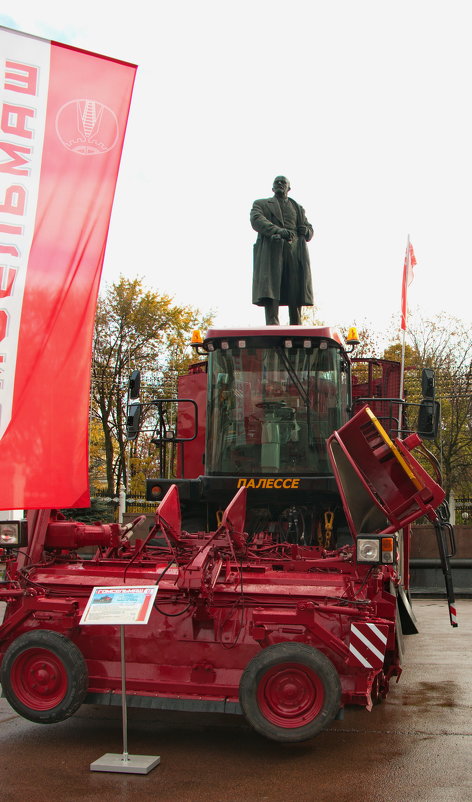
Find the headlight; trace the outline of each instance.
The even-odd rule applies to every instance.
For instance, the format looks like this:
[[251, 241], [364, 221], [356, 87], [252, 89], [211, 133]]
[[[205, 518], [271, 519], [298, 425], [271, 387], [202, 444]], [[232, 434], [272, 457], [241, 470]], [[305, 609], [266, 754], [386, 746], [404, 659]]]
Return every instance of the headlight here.
[[378, 539], [357, 538], [357, 561], [360, 562], [376, 563], [380, 562], [380, 544]]
[[396, 552], [396, 538], [392, 536], [372, 535], [368, 536], [358, 535], [356, 544], [357, 562], [371, 564], [394, 564], [396, 560], [395, 558]]
[[4, 522], [0, 521], [0, 548], [14, 548], [26, 545], [27, 541], [26, 528], [26, 520], [21, 521], [12, 521]]

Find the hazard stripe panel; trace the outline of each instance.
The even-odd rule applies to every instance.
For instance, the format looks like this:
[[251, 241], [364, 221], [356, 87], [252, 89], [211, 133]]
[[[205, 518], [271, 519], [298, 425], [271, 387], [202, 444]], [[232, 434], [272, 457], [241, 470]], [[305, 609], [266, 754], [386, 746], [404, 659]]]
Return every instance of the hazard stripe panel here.
[[382, 668], [384, 660], [386, 648], [388, 632], [388, 626], [364, 622], [351, 623], [351, 628], [349, 649], [350, 653], [349, 664], [354, 665], [360, 665], [367, 669], [377, 670]]
[[450, 621], [452, 626], [458, 626], [457, 612], [455, 607], [451, 604], [449, 604]]

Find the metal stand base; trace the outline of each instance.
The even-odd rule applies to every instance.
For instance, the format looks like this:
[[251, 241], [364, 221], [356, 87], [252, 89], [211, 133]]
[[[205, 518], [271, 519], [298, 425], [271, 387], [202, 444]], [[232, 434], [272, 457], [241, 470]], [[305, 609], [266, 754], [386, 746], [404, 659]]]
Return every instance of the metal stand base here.
[[148, 774], [154, 767], [160, 763], [160, 756], [129, 755], [128, 750], [127, 725], [126, 690], [125, 636], [124, 629], [124, 625], [120, 625], [122, 689], [121, 697], [122, 701], [122, 720], [123, 742], [123, 750], [122, 754], [107, 753], [97, 760], [90, 764], [90, 770], [95, 771], [129, 773], [132, 774]]
[[155, 756], [133, 755], [107, 753], [89, 765], [91, 771], [113, 772], [137, 774], [147, 774], [156, 766], [160, 763], [160, 756]]

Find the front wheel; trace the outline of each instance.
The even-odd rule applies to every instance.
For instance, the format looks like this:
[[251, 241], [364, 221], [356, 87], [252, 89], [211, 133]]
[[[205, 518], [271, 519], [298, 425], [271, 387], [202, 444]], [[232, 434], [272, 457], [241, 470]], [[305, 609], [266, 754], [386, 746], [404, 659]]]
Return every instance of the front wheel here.
[[38, 630], [23, 633], [7, 649], [2, 664], [0, 678], [4, 694], [14, 710], [24, 717], [37, 723], [53, 723], [64, 720], [73, 714], [84, 701], [88, 685], [88, 674], [84, 657], [76, 645], [62, 634], [47, 630]]
[[329, 659], [314, 647], [296, 642], [286, 642], [269, 646], [252, 659], [243, 673], [240, 684], [240, 702], [246, 718], [256, 731], [273, 740], [284, 742], [295, 742], [307, 740], [315, 736], [334, 719], [340, 707], [341, 687], [338, 673]]

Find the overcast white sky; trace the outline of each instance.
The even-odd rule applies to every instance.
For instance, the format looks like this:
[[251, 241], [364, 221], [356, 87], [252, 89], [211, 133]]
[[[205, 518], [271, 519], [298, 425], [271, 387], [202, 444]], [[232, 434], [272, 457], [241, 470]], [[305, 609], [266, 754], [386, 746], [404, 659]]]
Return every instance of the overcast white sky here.
[[11, 0], [9, 13], [0, 15], [1, 25], [139, 64], [112, 219], [102, 282], [140, 275], [149, 287], [173, 296], [177, 302], [217, 311], [217, 325], [262, 325], [264, 312], [251, 304], [252, 246], [256, 236], [248, 220], [253, 199], [270, 196], [274, 175], [287, 174], [292, 184], [291, 196], [302, 204], [316, 231], [310, 249], [317, 316], [329, 324], [349, 325], [369, 320], [379, 329], [395, 314], [399, 324], [402, 269], [407, 237], [411, 237], [418, 263], [409, 294], [410, 306], [432, 316], [442, 311], [470, 322], [472, 249], [472, 116], [470, 111], [472, 63], [470, 0], [284, 0], [242, 0], [231, 4], [222, 0], [183, 0], [179, 2], [86, 0], [74, 4], [58, 0]]

